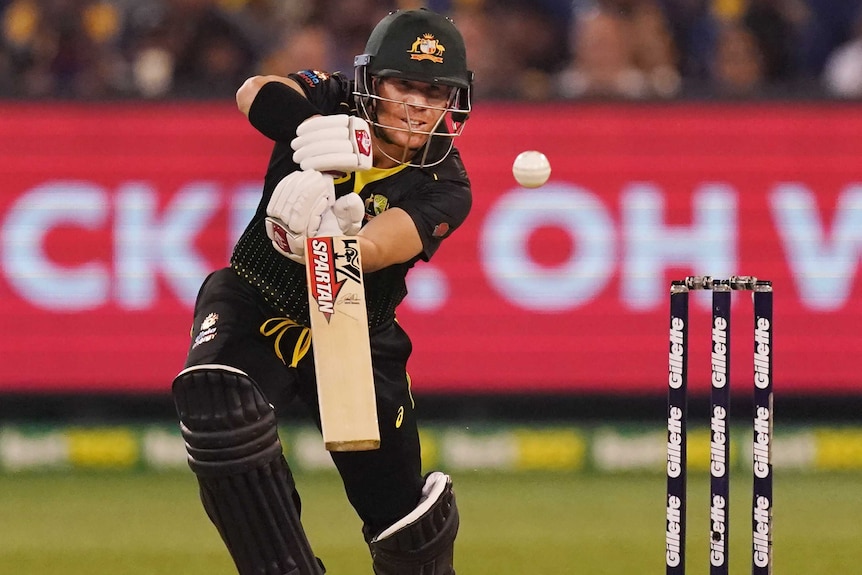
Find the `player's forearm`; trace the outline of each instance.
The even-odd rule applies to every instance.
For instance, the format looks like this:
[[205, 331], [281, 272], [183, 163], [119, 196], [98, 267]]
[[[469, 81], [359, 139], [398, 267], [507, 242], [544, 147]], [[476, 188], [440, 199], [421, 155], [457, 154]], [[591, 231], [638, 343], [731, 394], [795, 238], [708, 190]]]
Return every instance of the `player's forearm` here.
[[379, 215], [365, 225], [356, 237], [361, 241], [359, 245], [362, 255], [362, 262], [363, 272], [373, 272], [389, 266], [409, 261], [421, 252], [423, 248], [419, 234], [411, 217], [404, 211], [398, 208], [392, 208]]
[[270, 82], [278, 82], [290, 87], [301, 95], [303, 94], [299, 85], [290, 78], [272, 75], [267, 75], [263, 76], [254, 76], [247, 79], [237, 91], [236, 98], [238, 108], [247, 118], [252, 104], [260, 90], [264, 85]]

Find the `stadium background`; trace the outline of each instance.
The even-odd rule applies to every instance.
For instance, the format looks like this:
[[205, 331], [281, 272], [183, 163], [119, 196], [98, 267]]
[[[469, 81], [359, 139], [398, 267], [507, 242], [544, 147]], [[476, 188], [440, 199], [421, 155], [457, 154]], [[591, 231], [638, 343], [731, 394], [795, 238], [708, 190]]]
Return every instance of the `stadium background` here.
[[[688, 274], [749, 274], [772, 279], [776, 288], [777, 556], [789, 573], [850, 572], [855, 552], [841, 547], [829, 563], [816, 556], [809, 534], [819, 525], [830, 545], [854, 540], [851, 503], [862, 466], [860, 362], [862, 308], [858, 278], [862, 238], [862, 108], [854, 92], [837, 92], [827, 80], [828, 58], [800, 57], [782, 75], [766, 74], [746, 90], [729, 93], [715, 76], [696, 74], [688, 51], [676, 58], [676, 92], [565, 93], [558, 90], [579, 57], [577, 47], [546, 70], [524, 63], [507, 89], [477, 88], [476, 109], [458, 143], [474, 183], [475, 211], [430, 264], [416, 266], [401, 317], [417, 348], [410, 364], [418, 404], [425, 420], [426, 465], [455, 473], [470, 517], [494, 534], [492, 543], [467, 531], [464, 544], [477, 568], [516, 573], [535, 568], [535, 554], [558, 558], [544, 570], [568, 574], [585, 563], [593, 573], [624, 573], [644, 564], [660, 569], [668, 280]], [[111, 76], [96, 82], [85, 65], [63, 67], [60, 47], [46, 72], [22, 55], [21, 14], [35, 9], [38, 37], [64, 7], [97, 22], [135, 12], [136, 2], [0, 2], [5, 24], [0, 66], [4, 98], [0, 103], [0, 358], [0, 505], [11, 512], [0, 525], [8, 572], [45, 573], [60, 561], [94, 572], [154, 572], [147, 562], [225, 570], [225, 559], [195, 500], [167, 389], [184, 359], [192, 301], [203, 275], [224, 262], [256, 199], [270, 145], [234, 109], [234, 78], [186, 77], [177, 54], [175, 82], [157, 94]], [[734, 469], [746, 483], [751, 363], [750, 305], [739, 296], [734, 317]], [[282, 430], [289, 459], [309, 485], [307, 507], [331, 505], [339, 489], [315, 431], [301, 425]], [[692, 420], [705, 424], [691, 438], [692, 460], [699, 473], [705, 471], [709, 302], [695, 297], [692, 321]], [[189, 556], [171, 540], [141, 544], [150, 554], [110, 535], [111, 515], [93, 519], [99, 509], [148, 515], [135, 539], [159, 532], [178, 517], [165, 503], [187, 507], [182, 530], [207, 557]], [[570, 32], [591, 8], [615, 16], [642, 4], [670, 8], [686, 2], [543, 2], [528, 14], [537, 19], [564, 8]], [[545, 151], [554, 167], [551, 181], [539, 190], [522, 190], [510, 176], [511, 161], [525, 148]], [[527, 11], [523, 3], [430, 3], [503, 28], [505, 7]], [[723, 24], [750, 23], [755, 2], [712, 2], [712, 16]], [[300, 39], [337, 3], [287, 2], [308, 26], [291, 28]], [[620, 544], [612, 528], [585, 530], [584, 516], [646, 523]], [[166, 2], [223, 17], [259, 3]], [[68, 522], [62, 532], [95, 533], [69, 549], [48, 545], [58, 517]], [[336, 566], [353, 564], [358, 546], [343, 550], [313, 522]], [[538, 553], [514, 552], [526, 535], [505, 525], [518, 524], [542, 541]], [[125, 42], [98, 44], [105, 53], [130, 58]], [[239, 78], [258, 72], [273, 58], [239, 65]], [[828, 2], [809, 2], [808, 16], [814, 19]], [[614, 563], [613, 543], [633, 546]], [[744, 514], [735, 524], [741, 545], [746, 530]], [[361, 19], [374, 22], [383, 2]], [[334, 517], [350, 517], [349, 509], [335, 507]], [[791, 14], [794, 2], [772, 2]], [[851, 18], [842, 39], [852, 43]], [[138, 557], [133, 569], [118, 556]], [[844, 44], [836, 32], [832, 54]], [[595, 509], [595, 501], [623, 506]]]

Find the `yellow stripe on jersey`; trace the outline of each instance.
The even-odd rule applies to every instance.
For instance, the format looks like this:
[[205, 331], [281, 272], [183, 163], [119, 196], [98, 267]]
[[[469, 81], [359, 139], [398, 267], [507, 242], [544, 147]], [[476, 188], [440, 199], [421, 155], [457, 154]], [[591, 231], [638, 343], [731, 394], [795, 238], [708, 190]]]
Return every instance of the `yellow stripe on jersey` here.
[[[392, 168], [377, 168], [373, 167], [367, 170], [355, 172], [354, 187], [353, 191], [356, 193], [361, 193], [365, 186], [371, 183], [385, 178], [399, 172], [408, 166], [406, 163]], [[339, 183], [337, 179], [335, 183]]]

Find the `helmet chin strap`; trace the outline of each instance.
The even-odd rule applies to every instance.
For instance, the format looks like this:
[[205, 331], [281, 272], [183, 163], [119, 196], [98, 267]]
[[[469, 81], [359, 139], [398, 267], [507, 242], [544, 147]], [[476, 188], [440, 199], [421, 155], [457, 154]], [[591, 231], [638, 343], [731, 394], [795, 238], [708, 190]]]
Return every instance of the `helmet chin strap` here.
[[[405, 146], [399, 146], [404, 151], [400, 159], [394, 157], [384, 149], [378, 148], [379, 152], [388, 159], [398, 164], [404, 164], [414, 167], [425, 168], [434, 166], [442, 162], [448, 155], [454, 144], [453, 140], [449, 136], [449, 145], [445, 152], [441, 154], [438, 159], [429, 161], [428, 156], [430, 152], [430, 145], [432, 136], [428, 136], [428, 140], [420, 147], [416, 148], [412, 148]], [[397, 146], [399, 145], [394, 142], [386, 135], [384, 130], [389, 127], [378, 123], [372, 123], [375, 134], [384, 142]], [[416, 156], [424, 150], [421, 156], [416, 162]]]
[[[371, 126], [372, 131], [376, 138], [389, 145], [397, 146], [397, 143], [390, 138], [386, 131], [387, 127], [379, 122], [377, 111], [377, 99], [369, 99], [366, 110], [367, 120]], [[406, 160], [417, 152], [419, 148], [413, 149], [403, 146], [404, 152], [400, 160], [393, 157], [383, 149], [378, 147], [378, 150], [388, 159], [398, 164], [404, 164]], [[373, 81], [377, 81], [376, 77]]]
[[398, 146], [403, 149], [403, 153], [400, 159], [395, 158], [384, 149], [378, 146], [377, 150], [388, 159], [398, 164], [404, 164], [416, 154], [421, 148], [410, 148], [406, 146], [400, 146], [389, 137], [385, 130], [386, 126], [380, 124], [375, 121], [371, 123], [373, 132], [378, 139], [387, 144], [394, 146]]
[[[406, 164], [413, 167], [432, 167], [442, 162], [448, 155], [454, 144], [454, 138], [448, 133], [443, 134], [437, 133], [437, 129], [444, 120], [446, 113], [441, 114], [438, 119], [429, 131], [414, 131], [409, 127], [405, 129], [387, 125], [380, 122], [377, 115], [376, 106], [370, 110], [368, 120], [377, 138], [386, 143], [401, 148], [403, 152], [400, 159], [394, 157], [384, 149], [379, 148], [380, 153], [390, 160], [398, 164]], [[422, 146], [415, 148], [400, 145], [393, 141], [387, 132], [389, 130], [406, 133], [408, 138], [414, 135], [421, 135], [426, 137], [426, 141]], [[429, 161], [428, 157], [433, 137], [445, 137], [449, 139], [449, 146], [439, 159]], [[409, 106], [403, 103], [408, 117], [408, 126], [410, 126], [409, 117]], [[418, 162], [413, 161], [422, 149], [424, 152]]]
[[394, 141], [388, 131], [396, 131], [406, 133], [408, 142], [413, 135], [417, 134], [422, 135], [427, 135], [419, 132], [413, 132], [412, 129], [402, 130], [387, 125], [380, 122], [377, 116], [375, 106], [373, 119], [369, 119], [373, 132], [379, 140], [391, 146], [396, 147], [402, 151], [400, 159], [395, 157], [381, 147], [378, 147], [380, 153], [390, 160], [398, 164], [407, 164], [423, 147], [427, 147], [430, 136], [426, 139], [426, 143], [421, 146], [413, 148], [406, 145], [401, 145]]

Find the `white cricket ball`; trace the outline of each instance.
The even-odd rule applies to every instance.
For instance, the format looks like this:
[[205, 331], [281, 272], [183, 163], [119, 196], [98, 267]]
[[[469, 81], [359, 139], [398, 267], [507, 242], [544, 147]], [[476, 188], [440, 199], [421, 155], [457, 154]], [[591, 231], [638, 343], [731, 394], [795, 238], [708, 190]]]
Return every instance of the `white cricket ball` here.
[[519, 184], [527, 188], [535, 188], [544, 185], [549, 178], [551, 171], [551, 167], [547, 158], [543, 153], [533, 150], [521, 152], [515, 159], [512, 168], [513, 176]]

